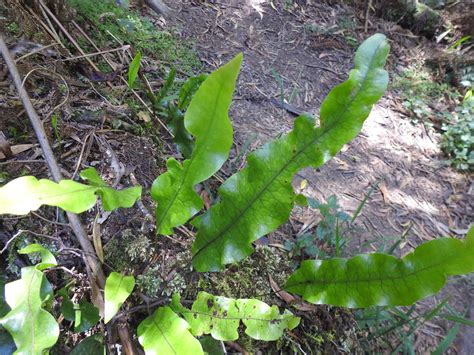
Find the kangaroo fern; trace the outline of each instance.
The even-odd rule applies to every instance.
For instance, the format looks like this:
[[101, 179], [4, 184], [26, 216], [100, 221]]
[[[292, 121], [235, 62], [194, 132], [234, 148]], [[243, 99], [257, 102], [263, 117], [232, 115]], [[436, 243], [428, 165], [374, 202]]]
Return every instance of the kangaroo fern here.
[[112, 272], [107, 278], [104, 291], [104, 323], [108, 323], [118, 311], [122, 305], [132, 292], [135, 285], [135, 278], [132, 276], [125, 276], [121, 274], [116, 272]]
[[254, 339], [270, 341], [279, 339], [282, 335], [285, 329], [294, 329], [299, 323], [300, 319], [287, 310], [281, 315], [277, 306], [271, 307], [264, 302], [254, 299], [234, 299], [218, 296], [214, 296], [205, 292], [200, 292], [197, 297], [190, 310], [182, 306], [177, 295], [174, 296], [172, 306], [174, 310], [182, 314], [191, 327], [191, 331], [194, 336], [200, 336], [204, 334], [211, 334], [213, 338], [226, 341], [238, 339], [238, 330], [241, 321], [246, 326], [245, 333]]
[[253, 250], [251, 243], [260, 237], [274, 230], [288, 219], [295, 197], [291, 184], [293, 175], [301, 169], [308, 166], [319, 167], [332, 157], [348, 142], [358, 134], [372, 107], [385, 91], [388, 81], [388, 73], [383, 69], [389, 49], [385, 36], [378, 34], [366, 40], [357, 51], [355, 59], [355, 68], [351, 72], [348, 80], [331, 91], [323, 103], [320, 112], [320, 127], [315, 127], [314, 119], [306, 115], [297, 118], [292, 132], [264, 146], [249, 156], [247, 160], [248, 166], [228, 179], [219, 189], [220, 202], [215, 205], [203, 215], [195, 219], [192, 223], [199, 230], [193, 246], [193, 265], [199, 271], [220, 271], [226, 264], [238, 261], [251, 254]]
[[44, 350], [53, 346], [57, 341], [59, 334], [59, 326], [54, 317], [43, 308], [43, 303], [53, 297], [53, 291], [51, 286], [42, 271], [48, 267], [56, 265], [56, 261], [53, 255], [41, 246], [34, 243], [18, 252], [24, 254], [39, 252], [43, 258], [43, 261], [35, 266], [22, 267], [21, 272], [21, 279], [5, 284], [5, 298], [6, 302], [11, 309], [3, 318], [0, 318], [0, 325], [4, 327], [10, 334], [13, 338], [17, 348], [15, 354], [42, 354]]
[[193, 337], [189, 331], [189, 324], [173, 312], [170, 307], [160, 307], [154, 313], [139, 324], [137, 331], [139, 341], [145, 350], [145, 354], [161, 354], [165, 355], [172, 354], [204, 354], [201, 345], [197, 339]]
[[207, 179], [215, 173], [227, 159], [232, 143], [232, 128], [228, 114], [236, 81], [242, 60], [242, 55], [238, 55], [231, 61], [211, 74], [201, 85], [191, 101], [184, 118], [185, 129], [195, 137], [194, 148], [191, 157], [181, 164], [173, 158], [168, 159], [167, 164], [168, 171], [160, 176], [154, 181], [151, 191], [152, 198], [158, 203], [156, 211], [158, 233], [167, 235], [172, 233], [173, 228], [186, 222], [204, 206], [200, 196], [193, 190], [195, 185]]
[[474, 227], [471, 227], [465, 241], [452, 238], [439, 238], [416, 247], [414, 252], [400, 259], [390, 255], [377, 253], [372, 254], [358, 255], [348, 259], [336, 258], [325, 260], [312, 260], [304, 261], [299, 269], [290, 277], [285, 286], [285, 290], [302, 295], [306, 301], [317, 304], [326, 304], [356, 308], [378, 305], [383, 306], [396, 306], [409, 305], [427, 296], [435, 294], [445, 285], [447, 276], [466, 274], [474, 271]]
[[8, 214], [23, 215], [38, 209], [43, 205], [56, 206], [70, 212], [79, 213], [86, 211], [95, 205], [97, 198], [97, 194], [101, 196], [103, 206], [105, 210], [110, 211], [122, 207], [131, 207], [141, 195], [141, 186], [136, 186], [120, 190], [116, 190], [108, 186], [99, 176], [94, 168], [88, 168], [81, 172], [81, 177], [89, 181], [90, 185], [86, 185], [72, 180], [62, 180], [58, 183], [45, 179], [38, 179], [33, 176], [24, 176], [13, 180], [0, 188], [0, 214]]

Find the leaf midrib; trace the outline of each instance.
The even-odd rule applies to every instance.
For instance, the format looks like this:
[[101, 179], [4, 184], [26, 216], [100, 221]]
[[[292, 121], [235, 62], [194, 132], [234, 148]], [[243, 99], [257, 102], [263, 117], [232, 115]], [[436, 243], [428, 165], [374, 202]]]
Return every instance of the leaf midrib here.
[[[165, 218], [168, 214], [171, 208], [174, 204], [185, 183], [188, 174], [191, 169], [190, 168], [194, 161], [196, 157], [204, 145], [200, 145], [196, 144], [192, 155], [189, 160], [189, 164], [187, 164], [183, 173], [182, 178], [177, 188], [173, 194], [171, 199], [161, 217], [157, 222], [157, 231], [159, 231], [162, 224]], [[215, 115], [217, 108], [217, 104], [222, 94], [222, 87], [224, 86], [224, 82], [220, 81], [219, 85], [218, 94], [215, 98], [215, 101], [213, 107], [212, 118], [210, 122], [208, 123], [206, 131], [209, 131], [209, 129], [215, 121]], [[186, 159], [183, 163], [184, 166]]]
[[153, 323], [156, 327], [158, 331], [159, 331], [166, 342], [171, 350], [172, 350], [174, 354], [178, 354], [177, 353], [174, 348], [170, 342], [167, 338], [164, 332], [154, 318], [152, 320]]
[[[320, 134], [304, 146], [285, 163], [282, 168], [277, 171], [267, 184], [264, 185], [260, 190], [245, 206], [226, 226], [222, 231], [213, 238], [207, 242], [194, 254], [193, 259], [195, 259], [203, 250], [207, 249], [209, 245], [213, 244], [229, 231], [233, 226], [237, 224], [241, 217], [249, 211], [257, 199], [259, 199], [262, 194], [266, 192], [269, 186], [273, 184], [273, 183], [292, 162], [310, 146], [316, 143], [317, 140], [323, 137], [332, 130], [336, 122], [334, 121], [324, 129], [324, 126], [319, 128]], [[372, 66], [374, 59], [377, 55], [380, 47], [385, 43], [381, 42], [375, 51], [372, 57], [365, 76], [364, 79], [359, 87], [359, 91], [365, 85], [369, 75], [371, 66]], [[346, 107], [343, 114], [340, 116], [344, 116], [353, 103], [358, 94], [352, 96], [350, 102]], [[287, 139], [288, 135], [285, 136]]]
[[30, 319], [31, 327], [31, 342], [33, 353], [34, 353], [36, 349], [35, 334], [35, 316], [39, 313], [41, 309], [41, 305], [36, 315], [33, 314], [35, 313], [33, 309], [31, 297], [33, 297], [34, 292], [31, 291], [32, 286], [34, 279], [37, 275], [36, 272], [34, 272], [27, 287], [28, 292], [27, 299], [27, 304], [28, 310], [31, 315], [32, 316], [28, 317]]
[[[290, 289], [295, 286], [311, 284], [320, 285], [331, 285], [344, 284], [369, 283], [376, 283], [386, 281], [394, 281], [399, 280], [413, 276], [431, 269], [436, 268], [443, 264], [445, 264], [447, 259], [451, 259], [452, 255], [451, 254], [450, 258], [444, 258], [444, 261], [433, 264], [427, 266], [413, 271], [403, 275], [397, 276], [390, 276], [382, 278], [381, 277], [371, 278], [365, 278], [353, 280], [330, 281], [322, 280], [323, 281], [312, 280], [297, 282], [285, 287], [285, 289]], [[401, 261], [405, 264], [405, 260], [402, 259]], [[395, 262], [401, 259], [395, 259]]]

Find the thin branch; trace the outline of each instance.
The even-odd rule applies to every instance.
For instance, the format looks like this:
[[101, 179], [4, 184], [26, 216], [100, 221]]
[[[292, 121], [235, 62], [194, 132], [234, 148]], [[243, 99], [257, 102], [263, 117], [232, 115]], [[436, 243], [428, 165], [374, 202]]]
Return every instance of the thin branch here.
[[124, 46], [117, 48], [108, 50], [100, 51], [83, 55], [79, 56], [72, 57], [60, 60], [64, 61], [62, 62], [80, 59], [88, 57], [96, 56], [119, 51], [124, 51], [130, 48], [130, 45], [124, 45]]
[[[5, 61], [7, 67], [18, 91], [21, 100], [29, 118], [43, 152], [44, 157], [53, 178], [57, 183], [63, 178], [59, 167], [57, 163], [53, 152], [47, 138], [46, 133], [39, 117], [31, 102], [28, 94], [22, 84], [21, 78], [15, 63], [4, 41], [3, 36], [0, 35], [0, 51]], [[100, 262], [89, 255], [94, 255], [94, 249], [87, 236], [87, 234], [78, 216], [70, 212], [66, 212], [71, 226], [81, 247], [85, 253], [85, 259], [86, 265], [92, 272], [92, 274], [101, 288], [105, 287], [105, 276]], [[93, 279], [91, 282], [95, 282]]]
[[0, 255], [4, 253], [8, 248], [9, 245], [19, 236], [24, 232], [23, 230], [19, 230], [16, 234], [11, 237], [5, 244], [3, 249], [0, 251]]

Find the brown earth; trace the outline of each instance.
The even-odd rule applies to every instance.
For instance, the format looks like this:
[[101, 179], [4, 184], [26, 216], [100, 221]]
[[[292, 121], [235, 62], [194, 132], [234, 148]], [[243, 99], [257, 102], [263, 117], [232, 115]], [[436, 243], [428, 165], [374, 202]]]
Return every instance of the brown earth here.
[[[194, 44], [199, 57], [209, 71], [223, 64], [239, 52], [244, 52], [244, 62], [231, 112], [235, 132], [233, 156], [248, 153], [241, 148], [248, 145], [251, 150], [291, 129], [295, 114], [309, 112], [317, 116], [320, 104], [331, 88], [345, 79], [351, 67], [356, 44], [375, 32], [385, 33], [392, 42], [392, 52], [388, 67], [390, 74], [402, 72], [413, 60], [423, 60], [426, 42], [395, 25], [371, 17], [365, 34], [363, 18], [355, 18], [351, 7], [308, 1], [231, 0], [227, 1], [182, 1], [168, 2], [176, 11], [174, 18], [164, 19], [149, 12], [147, 16], [160, 28], [175, 33]], [[306, 195], [322, 201], [335, 194], [344, 212], [353, 213], [371, 187], [378, 184], [357, 221], [357, 233], [345, 236], [351, 240], [345, 254], [375, 250], [382, 245], [390, 245], [395, 237], [407, 235], [398, 253], [406, 253], [419, 244], [442, 235], [459, 236], [464, 234], [474, 216], [474, 185], [471, 176], [459, 173], [448, 167], [439, 148], [440, 135], [421, 124], [413, 124], [402, 107], [396, 91], [390, 89], [373, 110], [360, 135], [327, 164], [316, 171], [307, 168], [295, 177], [294, 186]], [[61, 124], [62, 143], [55, 140], [53, 129], [48, 129], [65, 175], [71, 178], [82, 167], [95, 166], [106, 179], [115, 186], [130, 185], [134, 176], [145, 189], [149, 189], [154, 179], [162, 170], [166, 155], [175, 153], [168, 145], [169, 137], [152, 138], [137, 134], [129, 127], [135, 123], [128, 107], [104, 99], [96, 86], [78, 82], [70, 70], [59, 68], [59, 72], [71, 83], [69, 96], [62, 110], [66, 119]], [[16, 93], [0, 68], [0, 132], [14, 126], [17, 133], [15, 144], [34, 144], [25, 114], [16, 100]], [[87, 215], [89, 228], [97, 212], [103, 220], [102, 232], [105, 245], [128, 228], [139, 228], [152, 239], [154, 232], [149, 230], [143, 211], [146, 206], [152, 209], [151, 201], [145, 199], [143, 208], [116, 211], [111, 216], [98, 209]], [[59, 86], [61, 79], [37, 72], [31, 75], [28, 85], [39, 111], [49, 125], [50, 113], [66, 97]], [[472, 277], [453, 279], [441, 295], [421, 301], [414, 314], [420, 314], [431, 308], [447, 295], [451, 296], [451, 304], [461, 312], [473, 305]], [[175, 254], [184, 250], [189, 239], [184, 243], [174, 239], [151, 243], [159, 252], [140, 266], [141, 271], [161, 262], [161, 275], [164, 280], [177, 271], [171, 260]], [[318, 213], [307, 208], [296, 208], [289, 224], [269, 237], [270, 244], [281, 244], [286, 240], [293, 240], [300, 230], [313, 227], [320, 218]], [[38, 147], [33, 146], [17, 156], [23, 163], [0, 162], [0, 170], [13, 177], [22, 174], [47, 175], [47, 167], [31, 160], [41, 159]], [[422, 353], [433, 349], [453, 324], [438, 320], [427, 323], [416, 332], [415, 342], [416, 350]], [[5, 220], [0, 235], [6, 241], [18, 228], [50, 231], [51, 225], [44, 221], [33, 218]], [[321, 327], [338, 322], [339, 313], [320, 308], [316, 314], [328, 316]], [[56, 229], [54, 235], [67, 245], [74, 246], [70, 236]], [[452, 350], [462, 353], [467, 343], [460, 341]], [[24, 76], [36, 63], [27, 62], [21, 70]], [[235, 167], [228, 165], [223, 169], [224, 176], [234, 172]], [[51, 59], [45, 58], [41, 64], [52, 70]], [[69, 266], [81, 269], [80, 262], [69, 260]], [[340, 350], [337, 345], [324, 348], [329, 352]], [[48, 218], [60, 221], [53, 213], [45, 213]], [[470, 340], [467, 331], [463, 338]], [[137, 301], [149, 302], [143, 297]], [[469, 316], [474, 319], [474, 310]]]
[[[251, 138], [251, 148], [256, 147], [290, 130], [294, 119], [294, 113], [307, 112], [317, 115], [320, 104], [330, 89], [345, 78], [352, 65], [354, 49], [349, 43], [355, 38], [359, 42], [374, 32], [384, 32], [392, 42], [392, 52], [388, 69], [391, 75], [403, 72], [412, 60], [424, 60], [423, 50], [415, 46], [420, 43], [430, 46], [424, 39], [412, 35], [394, 24], [374, 19], [366, 34], [352, 8], [339, 5], [330, 6], [316, 1], [306, 1], [306, 5], [285, 5], [284, 1], [235, 1], [217, 1], [204, 5], [193, 5], [183, 1], [174, 8], [179, 9], [177, 19], [171, 22], [184, 37], [195, 42], [201, 59], [211, 68], [216, 68], [232, 58], [236, 53], [243, 52], [244, 62], [231, 115], [235, 131], [236, 146], [246, 144]], [[390, 238], [407, 235], [400, 254], [408, 252], [421, 243], [434, 239], [438, 236], [459, 236], [465, 233], [474, 216], [474, 183], [471, 176], [459, 173], [449, 167], [439, 148], [440, 135], [421, 124], [413, 124], [401, 106], [397, 92], [389, 90], [383, 99], [375, 106], [360, 135], [320, 170], [306, 169], [299, 173], [294, 182], [295, 188], [299, 188], [303, 179], [308, 182], [302, 193], [322, 201], [335, 194], [343, 210], [353, 214], [373, 184], [378, 183], [378, 187], [364, 207], [357, 223], [361, 227], [356, 235], [351, 235], [349, 255], [361, 250], [373, 250], [381, 244], [390, 244]], [[451, 283], [443, 294], [453, 294], [453, 304], [460, 310], [471, 305], [474, 294], [468, 282], [458, 280]], [[438, 344], [447, 329], [440, 330], [438, 325], [429, 325], [420, 329], [416, 342], [421, 353]], [[320, 218], [314, 210], [294, 212], [292, 225], [294, 232]], [[420, 312], [432, 308], [443, 295], [421, 302]], [[273, 235], [273, 242], [281, 241], [282, 232]], [[288, 106], [284, 110], [280, 104], [282, 93]], [[442, 327], [451, 327], [443, 322]]]

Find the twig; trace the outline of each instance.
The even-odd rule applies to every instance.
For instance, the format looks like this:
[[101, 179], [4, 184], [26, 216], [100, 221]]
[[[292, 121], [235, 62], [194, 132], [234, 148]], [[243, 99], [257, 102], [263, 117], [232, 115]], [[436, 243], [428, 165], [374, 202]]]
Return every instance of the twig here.
[[53, 237], [49, 235], [44, 234], [35, 232], [30, 230], [26, 230], [20, 229], [14, 236], [7, 241], [4, 247], [0, 252], [0, 254], [1, 254], [6, 251], [6, 250], [13, 240], [19, 236], [24, 233], [28, 233], [33, 235], [37, 237], [45, 238], [60, 242], [61, 245], [62, 243], [62, 242], [60, 238]]
[[124, 354], [127, 355], [133, 355], [138, 354], [137, 350], [134, 343], [133, 343], [131, 339], [130, 330], [126, 322], [121, 322], [121, 323], [117, 325], [117, 329], [120, 340], [122, 344], [122, 349]]
[[88, 133], [87, 133], [83, 141], [83, 143], [79, 157], [77, 160], [76, 166], [72, 176], [72, 179], [74, 179], [78, 172], [82, 162], [82, 158], [83, 158], [86, 147], [87, 142], [89, 138], [93, 135], [94, 131], [92, 130]]
[[5, 244], [3, 249], [0, 251], [0, 255], [4, 253], [8, 248], [9, 245], [19, 236], [24, 232], [23, 230], [19, 230], [16, 234], [11, 237]]
[[[89, 43], [93, 46], [96, 51], [100, 52], [100, 49], [95, 43], [79, 25], [74, 21], [72, 21], [72, 23], [74, 26]], [[115, 65], [111, 62], [107, 56], [105, 56], [105, 53], [101, 53], [102, 58], [104, 59], [111, 68], [111, 69], [115, 71], [117, 69]], [[121, 44], [122, 46], [124, 45], [122, 44]]]
[[3, 165], [5, 165], [13, 163], [45, 163], [45, 160], [8, 160], [10, 161], [0, 162], [0, 166]]
[[[62, 179], [62, 175], [59, 167], [57, 163], [40, 119], [30, 100], [27, 92], [22, 86], [22, 81], [17, 68], [11, 56], [2, 36], [0, 34], [0, 51], [4, 59], [8, 69], [17, 89], [21, 100], [29, 118], [43, 152], [44, 157], [53, 178], [57, 183]], [[101, 266], [97, 259], [89, 255], [95, 255], [94, 250], [90, 242], [78, 216], [70, 212], [66, 212], [71, 226], [81, 247], [85, 253], [85, 259], [86, 265], [91, 271], [99, 286], [103, 288], [105, 284], [105, 276]], [[90, 281], [95, 283], [95, 280]]]
[[33, 12], [33, 10], [29, 7], [28, 6], [28, 11], [31, 15], [31, 16], [35, 18], [36, 22], [37, 20], [45, 30], [63, 49], [67, 50], [60, 40], [59, 36], [57, 36], [56, 32], [51, 30], [51, 28], [46, 25], [37, 14]]
[[314, 68], [330, 72], [338, 76], [341, 76], [341, 74], [333, 70], [333, 69], [322, 66], [317, 65], [308, 63], [302, 63], [306, 66], [312, 68]]
[[119, 48], [112, 49], [101, 51], [96, 52], [73, 57], [64, 59], [60, 60], [62, 61], [68, 61], [80, 59], [88, 57], [96, 56], [119, 51], [124, 51], [130, 48], [130, 45], [125, 45]]
[[235, 342], [230, 341], [226, 341], [225, 344], [234, 350], [238, 351], [240, 353], [245, 355], [249, 354], [241, 345]]
[[70, 90], [66, 80], [58, 73], [51, 71], [47, 70], [46, 68], [40, 67], [39, 68], [35, 68], [31, 70], [27, 73], [23, 79], [22, 84], [23, 88], [28, 78], [33, 72], [42, 70], [46, 73], [52, 74], [58, 76], [63, 82], [67, 90], [66, 91], [66, 96], [63, 100], [62, 102], [55, 106], [47, 116], [47, 118], [48, 118], [53, 115], [55, 111], [64, 105], [65, 105], [69, 98], [70, 94]]
[[156, 306], [163, 305], [169, 303], [169, 299], [167, 296], [166, 298], [158, 299], [152, 302], [146, 304], [142, 304], [121, 312], [117, 314], [114, 318], [117, 319], [128, 316], [138, 311], [144, 310], [145, 309], [147, 310]]
[[51, 44], [43, 46], [32, 51], [28, 53], [27, 53], [20, 57], [14, 60], [17, 63], [30, 56], [40, 52], [50, 47], [58, 45], [58, 43], [51, 43]]
[[172, 15], [172, 10], [165, 4], [160, 0], [145, 0], [145, 4], [159, 15], [162, 15], [168, 17]]
[[38, 218], [44, 221], [55, 225], [67, 227], [70, 227], [70, 225], [68, 224], [58, 222], [50, 220], [32, 211], [31, 210], [31, 214], [32, 214]]
[[370, 11], [372, 7], [372, 0], [368, 0], [368, 2], [365, 15], [364, 32], [367, 33], [368, 29], [368, 27]]
[[39, 3], [41, 6], [51, 18], [58, 26], [60, 29], [76, 48], [84, 57], [89, 63], [96, 71], [100, 72], [100, 70], [86, 55], [86, 54], [75, 40], [51, 11], [45, 4], [43, 0], [39, 0]]

